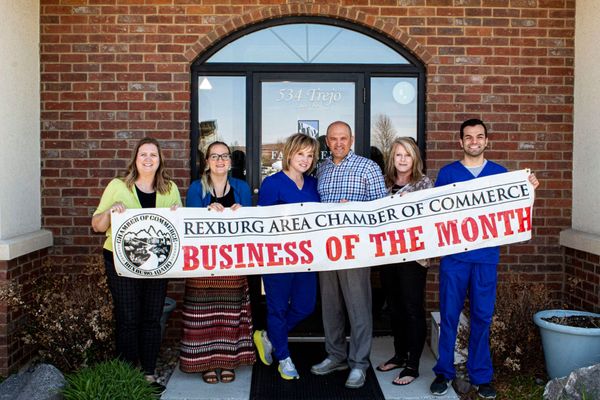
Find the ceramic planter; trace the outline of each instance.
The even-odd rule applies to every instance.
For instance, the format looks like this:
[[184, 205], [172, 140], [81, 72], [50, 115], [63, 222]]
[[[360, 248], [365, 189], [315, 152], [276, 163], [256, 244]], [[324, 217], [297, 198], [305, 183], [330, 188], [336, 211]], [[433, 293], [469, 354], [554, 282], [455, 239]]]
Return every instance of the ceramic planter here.
[[550, 378], [554, 378], [566, 376], [575, 369], [600, 363], [600, 328], [585, 328], [562, 325], [542, 320], [548, 318], [556, 316], [560, 317], [580, 315], [600, 317], [600, 314], [579, 311], [565, 310], [545, 310], [534, 314], [534, 322], [540, 329], [547, 372]]

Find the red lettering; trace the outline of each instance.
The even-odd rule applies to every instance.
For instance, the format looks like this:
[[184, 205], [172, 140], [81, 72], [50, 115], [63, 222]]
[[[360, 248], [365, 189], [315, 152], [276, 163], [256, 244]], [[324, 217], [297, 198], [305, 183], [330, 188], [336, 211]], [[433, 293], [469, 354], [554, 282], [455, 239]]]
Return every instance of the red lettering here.
[[519, 227], [518, 232], [520, 233], [528, 231], [531, 231], [532, 227], [531, 214], [531, 210], [530, 206], [525, 208], [520, 208], [515, 210], [517, 215], [518, 223]]
[[471, 217], [467, 217], [462, 221], [461, 226], [461, 231], [464, 237], [467, 241], [472, 242], [477, 239], [479, 233], [479, 229], [475, 220]]
[[383, 251], [383, 241], [385, 238], [385, 233], [379, 233], [377, 234], [370, 234], [369, 237], [371, 243], [375, 242], [376, 250], [374, 257], [381, 257], [385, 255]]
[[183, 262], [183, 270], [185, 271], [196, 270], [199, 266], [199, 262], [198, 257], [199, 253], [197, 248], [193, 246], [183, 246], [182, 248], [184, 257]]
[[305, 256], [301, 258], [301, 262], [304, 264], [311, 264], [314, 260], [314, 256], [310, 250], [312, 243], [310, 240], [304, 240], [299, 243], [300, 250], [303, 254]]
[[357, 235], [344, 235], [343, 237], [345, 244], [346, 250], [346, 254], [344, 258], [346, 260], [356, 259], [353, 253], [354, 247], [355, 249], [354, 243], [358, 242], [359, 240], [359, 236]]
[[494, 218], [490, 218], [490, 215], [493, 216], [494, 214], [489, 215], [481, 215], [478, 217], [481, 224], [482, 230], [482, 239], [490, 239], [490, 233], [493, 238], [498, 238], [496, 219]]
[[[390, 242], [391, 252], [390, 250], [390, 255], [395, 255], [400, 252], [402, 254], [407, 252], [406, 241], [405, 243], [404, 232], [405, 234], [404, 228], [396, 231], [387, 231], [387, 235]], [[401, 249], [398, 251], [398, 247]]]
[[505, 229], [504, 234], [507, 235], [511, 235], [515, 233], [512, 229], [511, 224], [511, 219], [514, 218], [514, 210], [505, 210], [507, 211], [498, 212], [497, 215], [498, 220], [503, 220], [504, 222], [504, 227]]
[[438, 247], [443, 247], [450, 244], [459, 244], [460, 242], [458, 235], [457, 220], [449, 220], [451, 221], [441, 222], [435, 223], [435, 228], [436, 226], [439, 241], [438, 242]]
[[[216, 264], [216, 253], [217, 245], [212, 245], [208, 246], [206, 245], [202, 245], [204, 246], [200, 246], [200, 249], [202, 254], [203, 268], [207, 270], [212, 270], [215, 268]], [[212, 250], [212, 261], [211, 263], [209, 252], [209, 250]]]
[[266, 265], [269, 266], [279, 266], [283, 265], [283, 258], [278, 256], [277, 252], [281, 250], [283, 246], [279, 243], [266, 243], [265, 245], [267, 249], [268, 260]]
[[418, 234], [422, 234], [423, 232], [423, 227], [421, 226], [416, 226], [407, 229], [409, 234], [410, 242], [410, 251], [412, 252], [422, 250], [425, 248], [423, 241], [419, 241], [420, 238]]
[[339, 260], [342, 254], [342, 245], [340, 240], [337, 237], [333, 236], [327, 239], [326, 244], [326, 252], [327, 256], [331, 261], [335, 261]]
[[299, 259], [299, 258], [295, 251], [297, 244], [296, 242], [286, 242], [283, 247], [285, 252], [290, 256], [285, 259], [285, 264], [288, 265], [294, 265], [298, 263]]
[[247, 243], [246, 245], [248, 249], [249, 253], [249, 258], [248, 267], [260, 266], [260, 267], [264, 266], [264, 259], [262, 251], [264, 244], [262, 243], [255, 244], [253, 243]]
[[234, 247], [236, 251], [236, 258], [239, 262], [235, 264], [235, 268], [245, 268], [246, 264], [242, 262], [244, 259], [243, 253], [243, 249], [245, 245], [243, 243], [239, 243], [234, 245]]
[[231, 268], [233, 264], [233, 260], [230, 254], [232, 247], [231, 245], [223, 245], [219, 247], [219, 253], [220, 255], [224, 260], [219, 263], [220, 269], [229, 269]]

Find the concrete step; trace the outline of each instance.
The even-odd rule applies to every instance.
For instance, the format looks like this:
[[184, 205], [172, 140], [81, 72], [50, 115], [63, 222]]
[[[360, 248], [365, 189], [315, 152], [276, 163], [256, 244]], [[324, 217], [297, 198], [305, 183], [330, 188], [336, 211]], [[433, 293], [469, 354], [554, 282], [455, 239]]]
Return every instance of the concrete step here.
[[[178, 366], [168, 382], [166, 391], [160, 399], [167, 400], [249, 400], [252, 371], [252, 367], [241, 367], [236, 370], [236, 378], [234, 382], [227, 384], [207, 384], [201, 379], [200, 374], [187, 374], [180, 371]], [[394, 385], [390, 382], [397, 376], [399, 370], [384, 372], [375, 371], [379, 384], [386, 399], [391, 400], [413, 400], [440, 399], [440, 397], [431, 395], [429, 387], [434, 378], [432, 369], [435, 363], [435, 359], [427, 344], [420, 361], [420, 377], [410, 384], [402, 387]], [[371, 363], [375, 366], [391, 357], [393, 348], [392, 337], [374, 337], [371, 355]], [[446, 400], [455, 400], [459, 398], [451, 386], [448, 392], [442, 399]]]

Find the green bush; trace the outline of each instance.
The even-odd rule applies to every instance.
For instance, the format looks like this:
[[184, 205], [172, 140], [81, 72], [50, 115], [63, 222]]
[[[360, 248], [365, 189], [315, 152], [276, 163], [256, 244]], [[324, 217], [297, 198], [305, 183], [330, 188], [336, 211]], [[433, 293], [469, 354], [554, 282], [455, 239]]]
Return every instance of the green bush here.
[[134, 368], [125, 362], [117, 360], [111, 360], [89, 367], [83, 369], [66, 377], [67, 383], [62, 392], [65, 400], [133, 400], [156, 399], [156, 395], [155, 391], [149, 383], [145, 379], [142, 372]]

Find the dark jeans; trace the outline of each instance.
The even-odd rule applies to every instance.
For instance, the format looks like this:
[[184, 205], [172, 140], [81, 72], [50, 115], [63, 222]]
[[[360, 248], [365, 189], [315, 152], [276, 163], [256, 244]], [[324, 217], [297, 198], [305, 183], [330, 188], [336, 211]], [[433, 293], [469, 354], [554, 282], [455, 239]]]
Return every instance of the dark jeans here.
[[116, 349], [118, 357], [136, 366], [138, 362], [146, 375], [153, 375], [154, 373], [161, 342], [161, 334], [160, 319], [162, 315], [166, 295], [167, 279], [141, 279], [121, 277], [116, 274], [112, 252], [105, 249], [103, 253], [108, 284], [113, 299], [114, 315], [116, 322]]
[[394, 338], [395, 355], [400, 359], [407, 359], [407, 366], [418, 371], [420, 358], [423, 350], [426, 337], [426, 324], [424, 304], [424, 292], [426, 281], [427, 268], [423, 267], [415, 261], [393, 265], [383, 266], [380, 273], [382, 285], [386, 294], [386, 299], [390, 312], [391, 327]]

